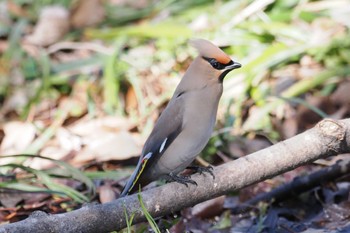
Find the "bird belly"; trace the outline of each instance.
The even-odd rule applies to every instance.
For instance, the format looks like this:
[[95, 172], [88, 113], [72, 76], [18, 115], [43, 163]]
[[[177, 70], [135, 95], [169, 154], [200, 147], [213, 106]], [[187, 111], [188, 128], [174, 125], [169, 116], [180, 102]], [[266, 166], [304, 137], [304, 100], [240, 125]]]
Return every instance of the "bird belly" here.
[[[210, 127], [203, 127], [199, 126], [191, 131], [184, 131], [180, 134], [188, 134], [186, 135], [179, 135], [174, 141], [167, 149], [156, 164], [154, 168], [152, 169], [154, 173], [164, 175], [171, 173], [178, 174], [191, 164], [198, 154], [201, 152], [208, 142], [210, 138], [214, 124], [209, 123]], [[186, 139], [190, 139], [192, 141], [184, 140]]]

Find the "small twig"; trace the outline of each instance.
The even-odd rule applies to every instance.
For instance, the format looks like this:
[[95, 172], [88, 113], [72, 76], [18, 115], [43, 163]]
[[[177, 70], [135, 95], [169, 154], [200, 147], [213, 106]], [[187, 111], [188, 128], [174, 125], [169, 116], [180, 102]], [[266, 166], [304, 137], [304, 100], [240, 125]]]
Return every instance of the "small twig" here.
[[233, 214], [237, 214], [251, 210], [258, 203], [264, 201], [272, 201], [277, 202], [287, 198], [291, 196], [296, 196], [300, 194], [318, 186], [323, 183], [329, 182], [345, 175], [348, 175], [350, 171], [350, 158], [345, 160], [340, 160], [334, 165], [320, 170], [303, 177], [296, 177], [292, 182], [282, 185], [271, 191], [267, 193], [260, 194], [240, 205], [235, 207], [231, 210]]
[[247, 18], [256, 13], [263, 10], [266, 7], [272, 3], [276, 1], [274, 0], [257, 0], [259, 1], [254, 1], [248, 6], [244, 9], [229, 22], [223, 26], [223, 29], [226, 30], [230, 30], [235, 26], [242, 22]]
[[47, 49], [47, 53], [50, 54], [54, 53], [60, 50], [68, 49], [75, 50], [89, 50], [100, 53], [108, 55], [110, 55], [113, 53], [113, 49], [111, 49], [102, 45], [96, 43], [90, 42], [59, 42], [57, 43], [52, 45]]
[[201, 157], [197, 157], [196, 159], [196, 163], [197, 161], [201, 166], [206, 167], [210, 166], [210, 163], [209, 163], [202, 158]]

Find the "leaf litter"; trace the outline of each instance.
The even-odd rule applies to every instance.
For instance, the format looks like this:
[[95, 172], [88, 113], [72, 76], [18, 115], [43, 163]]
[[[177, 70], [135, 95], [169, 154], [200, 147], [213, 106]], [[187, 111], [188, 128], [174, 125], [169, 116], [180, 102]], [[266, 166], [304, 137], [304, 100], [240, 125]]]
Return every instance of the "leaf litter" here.
[[[3, 157], [0, 178], [0, 220], [5, 223], [21, 220], [37, 209], [57, 214], [78, 208], [85, 201], [108, 202], [117, 197], [124, 182], [131, 170], [128, 166], [135, 165], [147, 136], [193, 56], [185, 42], [194, 36], [208, 38], [223, 46], [226, 51], [245, 65], [239, 72], [225, 81], [225, 93], [219, 112], [217, 132], [201, 156], [216, 165], [248, 154], [295, 135], [311, 127], [324, 117], [339, 119], [349, 117], [349, 57], [349, 31], [347, 1], [270, 1], [222, 2], [214, 4], [208, 1], [155, 4], [151, 2], [96, 1], [76, 1], [75, 5], [63, 0], [61, 6], [43, 6], [39, 1], [30, 6], [20, 1], [0, 3], [1, 20], [0, 29], [0, 97], [0, 155], [34, 153], [49, 157], [52, 161], [38, 157]], [[233, 208], [261, 193], [269, 192], [281, 184], [290, 182], [296, 177], [307, 174], [324, 166], [332, 166], [338, 159], [333, 159], [305, 166], [232, 194], [220, 197], [184, 210], [174, 218], [166, 217], [158, 224], [173, 232], [302, 232], [308, 230], [316, 232], [345, 232], [349, 227], [349, 180], [343, 177], [277, 202], [258, 203], [249, 213], [233, 214]], [[212, 18], [213, 12], [224, 12]]]

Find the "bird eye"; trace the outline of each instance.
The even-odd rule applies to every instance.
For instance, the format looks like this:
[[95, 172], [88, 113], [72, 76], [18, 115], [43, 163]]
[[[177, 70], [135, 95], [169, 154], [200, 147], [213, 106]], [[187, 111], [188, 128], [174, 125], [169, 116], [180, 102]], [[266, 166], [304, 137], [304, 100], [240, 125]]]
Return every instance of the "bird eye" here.
[[213, 68], [218, 69], [222, 69], [223, 68], [221, 63], [219, 63], [216, 59], [212, 59], [209, 61]]
[[218, 69], [220, 67], [220, 63], [214, 60], [215, 61], [211, 62], [211, 65], [214, 67], [212, 68]]

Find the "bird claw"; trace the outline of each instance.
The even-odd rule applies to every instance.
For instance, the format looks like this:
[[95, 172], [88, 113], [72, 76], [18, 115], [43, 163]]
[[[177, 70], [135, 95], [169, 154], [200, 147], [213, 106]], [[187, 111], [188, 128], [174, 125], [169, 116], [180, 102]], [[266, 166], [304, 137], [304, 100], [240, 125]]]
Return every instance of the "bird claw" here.
[[206, 167], [198, 166], [190, 166], [186, 168], [195, 171], [193, 172], [197, 172], [201, 175], [205, 173], [205, 172], [210, 174], [213, 178], [214, 180], [215, 178], [215, 176], [213, 172], [213, 167], [210, 165]]
[[187, 188], [188, 186], [188, 184], [192, 184], [198, 186], [198, 184], [187, 175], [176, 175], [172, 173], [170, 173], [170, 174], [166, 176], [167, 183], [168, 182], [174, 182], [172, 181], [180, 183], [186, 186]]

